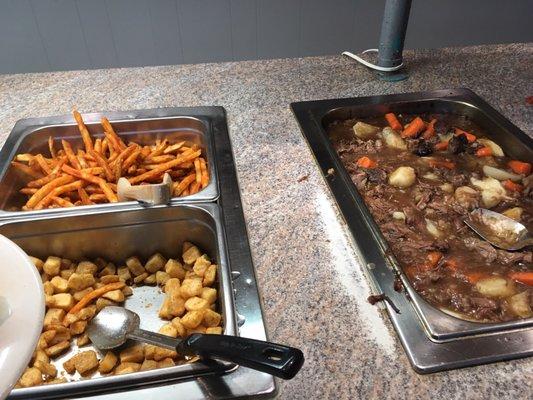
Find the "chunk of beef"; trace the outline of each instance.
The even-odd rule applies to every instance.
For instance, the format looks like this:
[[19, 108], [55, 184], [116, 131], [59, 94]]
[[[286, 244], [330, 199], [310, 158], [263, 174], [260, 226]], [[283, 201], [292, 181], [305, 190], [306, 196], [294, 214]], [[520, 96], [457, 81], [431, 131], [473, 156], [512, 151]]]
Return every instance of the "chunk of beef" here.
[[468, 141], [467, 137], [463, 134], [461, 135], [455, 135], [449, 140], [448, 145], [448, 150], [453, 154], [459, 154], [465, 151], [466, 151], [468, 145]]
[[497, 258], [498, 254], [495, 248], [487, 242], [473, 237], [464, 238], [463, 242], [468, 249], [475, 251], [488, 262], [490, 263], [494, 262]]
[[366, 172], [361, 170], [357, 170], [353, 173], [351, 173], [351, 178], [354, 183], [359, 191], [363, 192], [367, 183], [368, 179]]
[[503, 250], [496, 250], [497, 254], [497, 261], [505, 265], [511, 265], [519, 263], [533, 263], [533, 255], [531, 251], [525, 251], [511, 252]]
[[366, 171], [368, 179], [369, 182], [374, 183], [383, 183], [386, 181], [387, 177], [387, 173], [383, 170], [379, 168], [373, 168], [366, 170]]

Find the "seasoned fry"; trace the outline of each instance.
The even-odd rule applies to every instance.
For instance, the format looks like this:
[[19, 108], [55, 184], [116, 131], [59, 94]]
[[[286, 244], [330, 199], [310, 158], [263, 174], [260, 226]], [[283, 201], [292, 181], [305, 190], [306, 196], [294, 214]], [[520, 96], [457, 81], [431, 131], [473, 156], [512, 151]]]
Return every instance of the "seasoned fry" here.
[[42, 178], [28, 182], [27, 185], [28, 188], [39, 188], [46, 184], [50, 182], [58, 176], [58, 175], [53, 173], [51, 174], [46, 176]]
[[126, 171], [130, 168], [129, 167], [133, 165], [141, 153], [141, 148], [135, 148], [131, 154], [126, 158], [122, 165], [122, 171]]
[[95, 140], [94, 147], [94, 151], [99, 154], [101, 154], [102, 150], [102, 139], [98, 138]]
[[130, 183], [133, 184], [141, 182], [158, 176], [163, 174], [167, 169], [170, 169], [184, 162], [192, 160], [200, 155], [201, 151], [185, 153], [177, 157], [172, 161], [162, 164], [157, 168], [138, 176], [129, 179]]
[[98, 185], [103, 191], [107, 198], [111, 202], [117, 202], [118, 198], [109, 185], [104, 179], [95, 176], [88, 173], [84, 173], [83, 171], [79, 171], [72, 168], [67, 165], [63, 165], [62, 170], [68, 174], [78, 178]]
[[106, 117], [102, 117], [101, 119], [101, 123], [102, 125], [110, 143], [113, 143], [114, 147], [120, 151], [123, 151], [126, 147], [126, 146], [122, 140], [115, 132], [110, 123]]
[[186, 176], [177, 186], [174, 191], [174, 195], [177, 196], [181, 195], [188, 188], [191, 183], [195, 181], [196, 177], [195, 173], [190, 175]]
[[39, 154], [35, 156], [34, 159], [38, 164], [42, 171], [47, 175], [52, 173], [50, 166], [48, 164], [42, 155], [43, 154]]
[[63, 185], [55, 188], [34, 206], [35, 209], [42, 209], [48, 205], [54, 198], [66, 193], [73, 191], [78, 191], [76, 190], [82, 187], [86, 184], [81, 180], [79, 180], [74, 182]]
[[57, 187], [73, 182], [75, 179], [74, 177], [67, 175], [61, 176], [53, 180], [42, 187], [34, 194], [32, 196], [28, 201], [25, 206], [26, 208], [30, 209], [36, 206], [36, 204], [44, 198], [50, 192]]
[[82, 206], [83, 205], [89, 205], [93, 204], [91, 200], [90, 199], [88, 194], [84, 188], [78, 188], [77, 190], [79, 198], [80, 198]]
[[67, 157], [72, 166], [77, 169], [81, 169], [80, 163], [74, 153], [71, 146], [67, 141], [63, 140], [62, 139], [61, 143]]
[[185, 143], [185, 141], [183, 141], [170, 146], [164, 149], [163, 153], [165, 154], [169, 154], [174, 153], [180, 149]]
[[195, 176], [196, 182], [197, 183], [201, 184], [202, 176], [201, 167], [201, 163], [198, 157], [194, 161], [195, 172]]
[[207, 167], [205, 159], [200, 157], [199, 160], [200, 160], [201, 172], [201, 180], [202, 188], [204, 188], [208, 185], [209, 179], [208, 170], [207, 172]]
[[27, 194], [32, 195], [37, 192], [38, 189], [37, 188], [33, 188], [27, 187], [28, 188], [23, 188], [18, 191], [22, 194]]
[[[106, 160], [95, 150], [91, 151], [89, 151], [89, 154], [93, 157], [100, 167], [102, 167], [106, 177], [108, 181], [112, 181], [114, 178], [114, 174]], [[101, 148], [101, 143], [100, 146]]]
[[16, 161], [12, 161], [11, 165], [22, 172], [30, 176], [35, 179], [39, 179], [43, 177], [42, 173], [36, 171], [32, 168], [25, 164]]
[[76, 121], [84, 143], [86, 151], [92, 150], [94, 149], [91, 137], [84, 123], [81, 115], [77, 110], [73, 110], [73, 114]]
[[54, 145], [54, 141], [52, 137], [53, 136], [49, 136], [48, 141], [48, 145], [50, 154], [53, 159], [56, 158], [56, 153]]
[[53, 202], [58, 205], [62, 207], [74, 207], [74, 204], [67, 200], [56, 196], [53, 196], [52, 199]]

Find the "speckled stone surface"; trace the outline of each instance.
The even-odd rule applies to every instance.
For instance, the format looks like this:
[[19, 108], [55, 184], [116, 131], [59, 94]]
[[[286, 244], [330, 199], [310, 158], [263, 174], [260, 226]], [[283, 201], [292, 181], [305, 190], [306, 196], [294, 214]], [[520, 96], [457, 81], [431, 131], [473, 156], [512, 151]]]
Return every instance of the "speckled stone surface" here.
[[358, 260], [358, 252], [353, 243], [289, 108], [289, 103], [294, 101], [371, 95], [463, 87], [471, 88], [528, 134], [533, 134], [533, 106], [526, 105], [525, 97], [533, 95], [533, 44], [518, 44], [406, 52], [405, 57], [411, 77], [401, 83], [386, 83], [364, 68], [340, 56], [192, 65], [0, 76], [0, 141], [4, 141], [15, 122], [21, 118], [69, 113], [74, 105], [83, 112], [175, 106], [222, 105], [227, 111], [253, 257], [262, 294], [270, 339], [303, 348], [307, 364], [294, 380], [280, 383], [280, 399], [407, 399], [420, 398], [443, 399], [527, 399], [533, 392], [533, 358], [422, 376], [414, 372], [386, 315], [366, 302], [369, 287]]

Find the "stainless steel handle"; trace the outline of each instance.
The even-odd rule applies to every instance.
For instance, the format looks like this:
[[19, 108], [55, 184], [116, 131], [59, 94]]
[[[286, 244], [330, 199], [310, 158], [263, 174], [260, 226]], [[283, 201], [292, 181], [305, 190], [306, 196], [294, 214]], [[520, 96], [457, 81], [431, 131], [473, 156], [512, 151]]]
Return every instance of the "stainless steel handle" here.
[[130, 333], [128, 337], [135, 340], [174, 350], [176, 350], [176, 347], [181, 344], [182, 341], [168, 336], [153, 332], [152, 332], [137, 328]]

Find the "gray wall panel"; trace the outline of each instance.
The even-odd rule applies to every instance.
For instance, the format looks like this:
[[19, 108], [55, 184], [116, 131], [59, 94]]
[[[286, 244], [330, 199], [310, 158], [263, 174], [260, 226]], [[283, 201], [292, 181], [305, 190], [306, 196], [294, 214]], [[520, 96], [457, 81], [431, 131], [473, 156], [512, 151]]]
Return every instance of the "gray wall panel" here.
[[34, 72], [50, 70], [51, 68], [48, 62], [44, 46], [37, 28], [31, 6], [28, 0], [1, 0], [0, 6], [0, 73], [19, 72]]
[[155, 56], [154, 62], [149, 64], [155, 64], [159, 65], [166, 64], [178, 64], [183, 63], [183, 52], [181, 46], [181, 40], [179, 32], [177, 6], [176, 0], [159, 0], [149, 2], [151, 22], [153, 29]]
[[258, 58], [272, 58], [295, 57], [299, 56], [300, 14], [300, 2], [305, 0], [258, 0], [258, 20], [257, 22]]
[[233, 60], [240, 60], [253, 59], [257, 58], [257, 0], [230, 0], [231, 34], [233, 56]]

